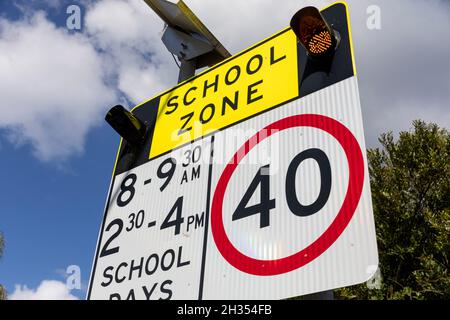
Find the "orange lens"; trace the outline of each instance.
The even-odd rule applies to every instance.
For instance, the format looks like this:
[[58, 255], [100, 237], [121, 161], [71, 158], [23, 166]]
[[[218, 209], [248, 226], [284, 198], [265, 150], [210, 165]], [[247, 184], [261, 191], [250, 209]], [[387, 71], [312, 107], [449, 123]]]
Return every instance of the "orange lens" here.
[[336, 41], [334, 33], [325, 20], [318, 9], [314, 7], [306, 7], [297, 12], [291, 20], [291, 25], [292, 29], [296, 34], [300, 42], [311, 56], [319, 56], [327, 54], [333, 51], [336, 45]]

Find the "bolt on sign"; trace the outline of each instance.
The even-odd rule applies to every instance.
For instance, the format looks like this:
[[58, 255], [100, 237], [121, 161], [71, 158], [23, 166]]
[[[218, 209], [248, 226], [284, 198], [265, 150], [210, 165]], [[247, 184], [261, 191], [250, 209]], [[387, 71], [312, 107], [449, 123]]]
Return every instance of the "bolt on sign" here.
[[88, 293], [88, 299], [282, 299], [357, 284], [368, 280], [376, 270], [378, 260], [360, 104], [347, 7], [344, 3], [337, 3], [322, 10], [322, 14], [339, 36], [338, 46], [331, 60], [326, 64], [309, 58], [291, 28], [287, 28], [133, 109], [133, 114], [148, 126], [145, 141], [139, 151], [122, 141], [119, 148], [93, 266]]

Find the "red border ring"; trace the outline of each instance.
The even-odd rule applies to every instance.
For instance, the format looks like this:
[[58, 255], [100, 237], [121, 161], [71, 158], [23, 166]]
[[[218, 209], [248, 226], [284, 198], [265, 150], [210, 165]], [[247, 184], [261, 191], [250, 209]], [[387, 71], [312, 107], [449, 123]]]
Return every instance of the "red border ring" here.
[[[293, 116], [282, 119], [267, 126], [247, 141], [241, 147], [226, 166], [219, 180], [214, 194], [211, 211], [211, 228], [214, 240], [219, 251], [226, 261], [236, 268], [245, 273], [262, 276], [268, 276], [286, 273], [302, 267], [315, 259], [323, 253], [337, 240], [349, 223], [353, 216], [359, 202], [363, 188], [364, 176], [364, 161], [359, 143], [349, 129], [339, 122], [331, 118], [322, 115], [306, 114]], [[277, 132], [294, 127], [311, 127], [323, 130], [333, 136], [343, 148], [346, 155], [349, 167], [349, 185], [343, 203], [336, 217], [323, 234], [307, 247], [296, 253], [286, 257], [274, 260], [261, 260], [248, 257], [235, 248], [227, 236], [223, 223], [223, 214], [222, 210], [225, 191], [230, 179], [241, 160], [252, 150], [255, 145], [254, 141], [260, 142]]]

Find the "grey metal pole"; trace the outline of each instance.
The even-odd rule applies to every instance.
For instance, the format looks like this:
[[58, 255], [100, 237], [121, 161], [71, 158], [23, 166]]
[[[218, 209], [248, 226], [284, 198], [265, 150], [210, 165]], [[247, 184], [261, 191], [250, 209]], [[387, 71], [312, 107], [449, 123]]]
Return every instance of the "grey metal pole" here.
[[186, 80], [195, 75], [196, 67], [196, 59], [193, 59], [188, 61], [184, 60], [181, 60], [180, 70], [179, 72], [178, 83], [182, 82]]
[[306, 295], [301, 297], [303, 301], [304, 300], [334, 300], [334, 295], [333, 290], [329, 290], [327, 291], [319, 292], [312, 294]]

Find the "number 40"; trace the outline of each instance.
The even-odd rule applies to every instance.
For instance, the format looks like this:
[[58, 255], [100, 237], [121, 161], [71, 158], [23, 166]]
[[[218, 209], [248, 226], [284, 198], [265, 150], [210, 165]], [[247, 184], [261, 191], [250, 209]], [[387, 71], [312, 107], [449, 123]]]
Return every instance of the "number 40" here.
[[[331, 168], [329, 160], [326, 154], [321, 149], [308, 149], [296, 155], [289, 165], [286, 176], [285, 183], [285, 191], [287, 203], [290, 210], [294, 215], [301, 217], [311, 216], [321, 210], [327, 202], [331, 191]], [[243, 197], [232, 216], [232, 222], [241, 219], [260, 213], [260, 228], [264, 228], [270, 226], [270, 210], [275, 208], [275, 199], [270, 199], [270, 187], [269, 164], [260, 168]], [[295, 181], [297, 170], [301, 163], [308, 159], [312, 159], [316, 161], [320, 169], [321, 185], [319, 194], [315, 202], [309, 205], [302, 205], [298, 199]], [[247, 206], [258, 186], [260, 186], [260, 203], [251, 206]]]

